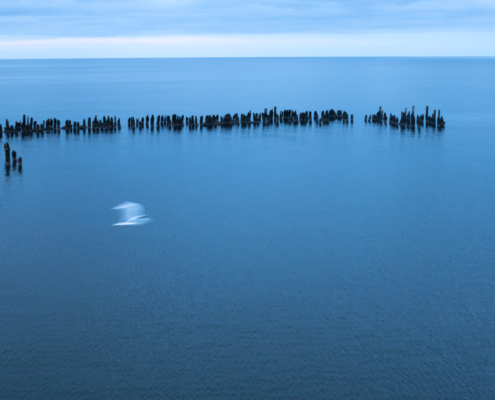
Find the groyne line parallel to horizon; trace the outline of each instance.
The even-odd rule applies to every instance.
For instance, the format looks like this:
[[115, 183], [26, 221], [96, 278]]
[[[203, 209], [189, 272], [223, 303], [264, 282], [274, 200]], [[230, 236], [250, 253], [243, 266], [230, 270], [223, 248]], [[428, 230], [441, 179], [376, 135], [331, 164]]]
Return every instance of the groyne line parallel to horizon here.
[[[269, 113], [266, 108], [263, 113], [254, 113], [250, 111], [246, 114], [228, 114], [224, 116], [214, 115], [200, 116], [199, 121], [197, 116], [184, 117], [184, 115], [157, 115], [156, 120], [154, 115], [138, 118], [132, 117], [128, 118], [128, 129], [133, 132], [145, 129], [153, 131], [156, 126], [157, 132], [161, 129], [178, 130], [187, 127], [191, 130], [196, 129], [239, 126], [243, 127], [260, 125], [265, 126], [284, 124], [293, 125], [312, 125], [313, 120], [317, 126], [327, 125], [337, 120], [345, 125], [349, 124], [348, 112], [339, 110], [336, 112], [332, 109], [320, 113], [308, 111], [300, 113], [294, 110], [285, 110], [278, 113], [275, 106]], [[100, 119], [96, 116], [93, 120], [89, 118], [81, 123], [69, 120], [62, 126], [60, 120], [56, 118], [44, 120], [41, 124], [24, 115], [22, 121], [18, 121], [11, 125], [7, 119], [4, 129], [0, 123], [0, 139], [2, 139], [4, 131], [7, 138], [18, 136], [39, 136], [48, 133], [60, 134], [62, 129], [68, 134], [72, 133], [77, 134], [81, 132], [86, 133], [115, 133], [122, 129], [120, 118], [107, 116]], [[422, 125], [441, 130], [445, 129], [445, 122], [438, 109], [438, 117], [435, 109], [430, 117], [428, 105], [425, 114], [415, 116], [415, 107], [413, 106], [411, 111], [402, 111], [400, 119], [391, 113], [389, 118], [380, 106], [376, 114], [365, 115], [364, 123], [385, 124], [389, 121], [391, 127], [414, 130], [417, 128], [420, 133]], [[10, 169], [11, 155], [14, 167], [19, 166], [19, 171], [22, 171], [22, 157], [17, 158], [16, 150], [10, 150], [9, 143], [5, 143], [4, 147], [6, 168]], [[354, 122], [352, 113], [350, 117], [351, 126]]]
[[[331, 109], [320, 113], [308, 111], [299, 113], [294, 110], [285, 110], [278, 113], [275, 106], [270, 112], [266, 108], [263, 113], [254, 113], [250, 111], [246, 114], [207, 115], [198, 117], [193, 115], [189, 117], [177, 114], [140, 117], [130, 117], [127, 121], [128, 128], [132, 131], [147, 129], [153, 130], [168, 129], [180, 130], [185, 127], [189, 129], [242, 126], [277, 126], [281, 124], [296, 125], [314, 125], [321, 126], [336, 121], [346, 125], [354, 123], [354, 116], [342, 110], [335, 111]], [[6, 120], [4, 128], [0, 123], [0, 140], [4, 133], [7, 138], [14, 136], [29, 136], [47, 133], [59, 133], [63, 130], [67, 133], [114, 133], [120, 131], [122, 127], [120, 118], [107, 116], [101, 119], [97, 117], [84, 119], [80, 122], [67, 120], [62, 124], [59, 118], [50, 118], [39, 123], [28, 116], [24, 115], [21, 121], [17, 121], [13, 124]], [[381, 106], [376, 114], [365, 115], [364, 119], [365, 123], [384, 124], [390, 123], [390, 127], [414, 129], [424, 126], [441, 129], [445, 129], [445, 122], [439, 111], [434, 110], [433, 114], [429, 116], [429, 106], [426, 107], [426, 114], [416, 115], [414, 105], [411, 111], [404, 110], [399, 118], [392, 114], [388, 117]]]

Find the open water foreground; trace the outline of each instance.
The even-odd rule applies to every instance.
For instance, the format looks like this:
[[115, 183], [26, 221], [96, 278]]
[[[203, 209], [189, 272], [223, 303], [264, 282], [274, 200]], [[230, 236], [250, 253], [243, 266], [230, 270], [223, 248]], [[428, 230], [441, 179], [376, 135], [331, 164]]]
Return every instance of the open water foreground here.
[[[21, 120], [24, 113], [39, 121], [55, 117], [63, 121], [117, 115], [124, 129], [114, 134], [45, 135], [31, 138], [0, 138], [23, 158], [23, 169], [2, 167], [0, 177], [0, 399], [495, 399], [495, 58], [304, 59], [181, 59], [0, 61], [0, 122]], [[300, 111], [345, 110], [354, 115], [354, 124], [331, 123], [325, 126], [281, 126], [182, 131], [128, 131], [127, 118], [163, 114], [195, 115], [258, 112], [275, 107]], [[397, 115], [415, 105], [417, 114], [440, 109], [447, 123], [444, 131], [423, 127], [421, 133], [364, 123], [364, 115], [382, 109]], [[110, 209], [126, 200], [143, 204], [153, 223], [141, 226], [116, 228], [117, 214]]]

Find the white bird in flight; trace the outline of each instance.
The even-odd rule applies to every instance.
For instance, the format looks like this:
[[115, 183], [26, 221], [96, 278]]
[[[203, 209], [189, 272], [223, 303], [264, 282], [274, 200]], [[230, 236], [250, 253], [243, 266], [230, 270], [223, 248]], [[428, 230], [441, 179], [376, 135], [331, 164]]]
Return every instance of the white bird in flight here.
[[152, 221], [150, 218], [146, 218], [146, 216], [144, 213], [144, 208], [141, 204], [130, 202], [125, 202], [121, 204], [112, 208], [112, 210], [119, 210], [119, 222], [112, 226], [125, 226], [140, 225], [148, 223]]

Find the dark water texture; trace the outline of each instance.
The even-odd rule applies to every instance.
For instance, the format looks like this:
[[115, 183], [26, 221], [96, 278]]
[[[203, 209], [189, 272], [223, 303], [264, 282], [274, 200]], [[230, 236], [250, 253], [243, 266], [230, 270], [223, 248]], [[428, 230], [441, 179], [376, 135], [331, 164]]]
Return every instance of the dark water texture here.
[[[24, 170], [2, 168], [0, 178], [0, 399], [248, 399], [261, 398], [328, 399], [490, 399], [495, 397], [495, 164], [495, 59], [174, 59], [168, 60], [0, 61], [0, 119], [21, 120], [23, 112], [37, 119], [76, 119], [115, 114], [125, 122], [120, 134], [53, 136], [8, 140], [24, 161]], [[343, 109], [356, 116], [353, 126], [242, 128], [133, 134], [127, 131], [126, 118], [157, 114], [224, 114], [275, 107], [305, 110]], [[424, 128], [421, 133], [364, 124], [363, 117], [381, 107], [395, 114], [415, 104], [417, 111], [441, 109], [447, 125], [444, 132]], [[126, 200], [142, 203], [154, 223], [141, 227], [115, 228], [112, 207]]]

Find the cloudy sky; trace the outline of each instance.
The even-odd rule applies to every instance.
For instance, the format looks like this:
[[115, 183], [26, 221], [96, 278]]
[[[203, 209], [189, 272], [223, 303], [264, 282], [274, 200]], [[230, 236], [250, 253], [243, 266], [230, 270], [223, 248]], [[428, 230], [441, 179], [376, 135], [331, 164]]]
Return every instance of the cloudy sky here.
[[387, 0], [370, 1], [366, 0], [331, 1], [311, 0], [255, 0], [251, 1], [231, 0], [53, 0], [46, 2], [38, 0], [0, 0], [0, 58], [121, 57], [185, 57], [230, 56], [458, 56], [466, 55], [495, 56], [495, 0], [433, 0], [429, 1]]

